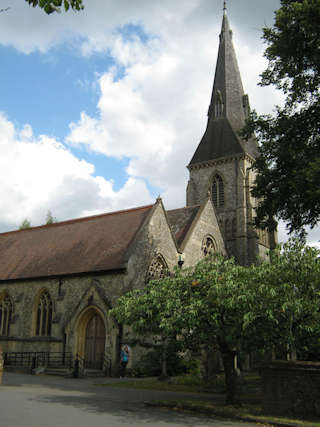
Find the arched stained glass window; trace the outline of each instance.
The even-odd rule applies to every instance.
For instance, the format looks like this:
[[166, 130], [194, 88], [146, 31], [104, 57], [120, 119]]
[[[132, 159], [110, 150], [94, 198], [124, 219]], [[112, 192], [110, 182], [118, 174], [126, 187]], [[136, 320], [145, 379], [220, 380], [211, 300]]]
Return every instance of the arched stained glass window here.
[[147, 282], [154, 279], [159, 279], [164, 277], [168, 268], [166, 263], [163, 257], [160, 254], [153, 258], [149, 267], [146, 279]]
[[224, 184], [222, 179], [221, 176], [217, 175], [213, 178], [212, 187], [212, 193], [211, 191], [212, 196], [212, 200], [215, 207], [220, 207], [224, 206], [225, 201], [224, 196]]
[[53, 311], [52, 306], [52, 301], [49, 292], [46, 290], [41, 293], [38, 304], [37, 309], [36, 330], [35, 332], [36, 336], [51, 336], [52, 318]]
[[212, 237], [210, 236], [206, 236], [208, 237], [205, 237], [202, 243], [202, 247], [201, 249], [204, 256], [206, 256], [216, 251], [216, 246], [214, 241]]
[[0, 336], [9, 336], [10, 330], [10, 323], [12, 319], [12, 315], [13, 307], [11, 300], [8, 294], [4, 294], [0, 299]]

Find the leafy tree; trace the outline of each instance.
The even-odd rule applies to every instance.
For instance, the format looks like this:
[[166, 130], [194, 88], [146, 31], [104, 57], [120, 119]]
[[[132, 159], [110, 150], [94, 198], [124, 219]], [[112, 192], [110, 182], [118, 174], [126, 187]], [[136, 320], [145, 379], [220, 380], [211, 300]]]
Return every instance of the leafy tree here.
[[29, 220], [28, 219], [24, 219], [21, 224], [20, 223], [19, 230], [21, 230], [26, 229], [31, 227], [31, 224]]
[[274, 216], [287, 222], [290, 233], [294, 232], [301, 233], [307, 225], [314, 227], [320, 218], [320, 190], [319, 186], [320, 174], [320, 63], [320, 0], [281, 0], [281, 7], [275, 12], [275, 22], [273, 28], [263, 28], [263, 39], [268, 46], [265, 51], [265, 56], [269, 62], [268, 67], [262, 74], [260, 85], [264, 86], [273, 85], [285, 94], [285, 107], [277, 107], [274, 115], [258, 115], [253, 111], [242, 136], [249, 137], [255, 131], [260, 143], [260, 157], [255, 161], [253, 168], [258, 174], [252, 194], [260, 200], [257, 210], [256, 225], [263, 228], [275, 229]]
[[60, 13], [62, 7], [67, 12], [70, 8], [76, 11], [82, 10], [84, 7], [82, 0], [25, 0], [30, 5], [34, 7], [38, 7], [42, 8], [45, 12], [45, 13], [50, 14], [56, 12]]
[[134, 335], [130, 341], [134, 345], [139, 344], [139, 345], [159, 352], [161, 363], [161, 377], [167, 377], [167, 357], [169, 352], [171, 353], [173, 349], [178, 350], [179, 343], [176, 338], [177, 325], [165, 322], [165, 313], [168, 309], [167, 305], [170, 304], [171, 290], [172, 281], [167, 278], [160, 281], [156, 280], [151, 281], [143, 290], [134, 290], [119, 298], [116, 306], [111, 312], [120, 324], [129, 324]]
[[272, 256], [271, 261], [248, 267], [236, 265], [234, 261], [219, 255], [210, 256], [200, 262], [192, 269], [178, 270], [171, 276], [150, 284], [143, 290], [135, 291], [120, 299], [114, 313], [124, 323], [130, 324], [134, 332], [149, 336], [153, 334], [161, 338], [163, 345], [174, 338], [186, 349], [192, 350], [201, 346], [208, 348], [215, 344], [221, 352], [224, 366], [227, 395], [226, 402], [233, 403], [237, 401], [237, 384], [234, 363], [235, 353], [240, 350], [248, 352], [260, 349], [267, 351], [280, 346], [289, 353], [303, 346], [307, 348], [309, 342], [320, 335], [320, 272], [319, 251], [313, 248], [309, 248], [296, 241], [291, 241], [283, 246], [282, 251], [276, 251]]
[[52, 224], [58, 221], [57, 220], [56, 218], [52, 216], [52, 214], [50, 210], [48, 210], [46, 217], [46, 223], [44, 224], [48, 225]]

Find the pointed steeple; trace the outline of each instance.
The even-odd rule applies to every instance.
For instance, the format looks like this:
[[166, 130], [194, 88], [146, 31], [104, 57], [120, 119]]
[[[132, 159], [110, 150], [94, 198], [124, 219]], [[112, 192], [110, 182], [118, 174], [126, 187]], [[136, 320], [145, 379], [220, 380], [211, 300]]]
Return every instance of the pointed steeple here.
[[232, 39], [232, 32], [230, 28], [226, 7], [226, 1], [224, 1], [223, 15], [218, 54], [211, 100], [208, 113], [208, 119], [207, 128], [203, 137], [189, 165], [245, 152], [255, 157], [257, 152], [256, 147], [256, 143], [254, 140], [246, 142], [240, 140], [237, 133], [244, 125], [246, 117], [249, 111], [249, 106], [248, 97], [244, 93], [241, 77], [233, 44]]

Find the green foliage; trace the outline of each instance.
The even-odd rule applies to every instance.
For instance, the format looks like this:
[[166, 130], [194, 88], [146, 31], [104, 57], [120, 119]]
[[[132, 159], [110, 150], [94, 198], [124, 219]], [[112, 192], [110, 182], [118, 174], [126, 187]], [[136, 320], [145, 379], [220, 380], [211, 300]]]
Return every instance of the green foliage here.
[[29, 220], [28, 219], [24, 219], [21, 224], [20, 223], [19, 230], [21, 230], [26, 229], [31, 227], [31, 224]]
[[[162, 370], [161, 367], [161, 358], [162, 356], [160, 352], [156, 350], [151, 350], [143, 355], [140, 359], [135, 365], [133, 370], [135, 375], [138, 376], [156, 377], [161, 375]], [[186, 367], [182, 357], [174, 351], [168, 351], [167, 356], [167, 372], [169, 376], [174, 376], [179, 375], [186, 372]]]
[[52, 214], [50, 210], [49, 209], [46, 216], [46, 220], [45, 224], [48, 225], [52, 224], [58, 221], [57, 220], [56, 218], [52, 216]]
[[288, 222], [289, 232], [301, 232], [306, 225], [315, 226], [320, 218], [320, 191], [319, 187], [320, 165], [320, 56], [319, 48], [320, 42], [320, 0], [281, 0], [281, 8], [276, 12], [274, 27], [264, 28], [263, 38], [268, 46], [264, 54], [268, 61], [268, 68], [262, 73], [261, 86], [273, 85], [284, 92], [286, 102], [283, 108], [277, 107], [274, 116], [258, 115], [253, 112], [242, 135], [249, 138], [254, 131], [260, 143], [260, 156], [252, 166], [258, 175], [252, 194], [260, 200], [257, 211], [256, 226], [274, 229], [276, 224], [273, 218], [275, 216]]
[[82, 0], [25, 0], [30, 5], [34, 7], [38, 7], [42, 8], [45, 12], [45, 13], [50, 14], [56, 12], [60, 13], [62, 8], [67, 12], [70, 8], [76, 11], [81, 11], [84, 7]]
[[[265, 351], [277, 347], [284, 348], [286, 352], [298, 350], [302, 348], [306, 351], [315, 338], [320, 336], [320, 252], [314, 248], [307, 247], [297, 240], [291, 240], [281, 248], [271, 254], [271, 261], [248, 267], [239, 266], [231, 259], [227, 259], [220, 255], [208, 256], [193, 268], [182, 270], [177, 269], [172, 275], [158, 281], [151, 282], [145, 289], [131, 292], [118, 300], [118, 305], [112, 312], [120, 323], [130, 324], [133, 332], [141, 336], [148, 336], [158, 348], [166, 350], [175, 343], [184, 348], [192, 351], [217, 345], [222, 354], [226, 375], [227, 390], [231, 390], [234, 383], [232, 375], [234, 354], [236, 350], [248, 351], [261, 349]], [[229, 396], [231, 402], [234, 397], [232, 392]]]

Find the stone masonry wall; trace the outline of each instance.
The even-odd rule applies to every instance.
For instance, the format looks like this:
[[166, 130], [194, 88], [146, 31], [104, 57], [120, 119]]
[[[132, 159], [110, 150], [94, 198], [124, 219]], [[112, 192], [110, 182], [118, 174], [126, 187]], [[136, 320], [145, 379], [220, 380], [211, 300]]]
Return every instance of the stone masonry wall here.
[[298, 362], [274, 361], [263, 365], [261, 369], [263, 388], [263, 408], [266, 413], [277, 415], [291, 416], [305, 419], [320, 418], [320, 363], [310, 362]]
[[202, 247], [202, 242], [206, 236], [212, 236], [216, 244], [218, 253], [226, 254], [224, 243], [211, 201], [209, 200], [205, 205], [201, 213], [199, 218], [193, 229], [190, 231], [190, 235], [184, 248], [183, 247], [184, 259], [184, 267], [189, 267], [196, 264], [199, 260], [203, 258]]

